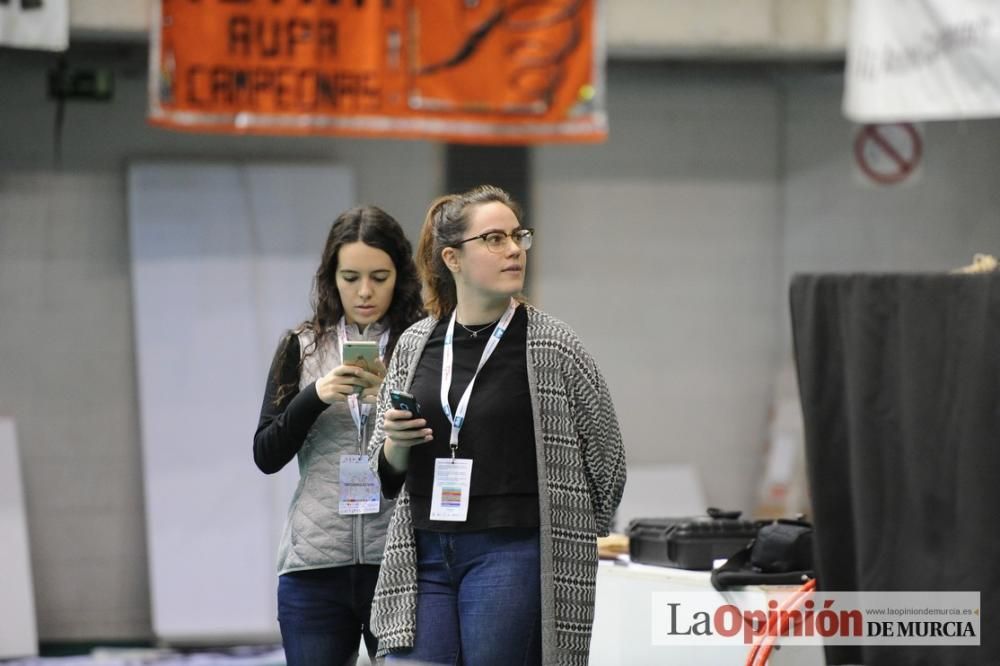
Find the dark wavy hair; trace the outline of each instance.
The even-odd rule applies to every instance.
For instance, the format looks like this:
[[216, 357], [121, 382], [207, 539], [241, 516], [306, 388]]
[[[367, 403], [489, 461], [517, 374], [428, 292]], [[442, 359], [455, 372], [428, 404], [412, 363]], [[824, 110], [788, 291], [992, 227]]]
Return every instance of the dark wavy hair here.
[[[327, 237], [320, 264], [315, 274], [312, 289], [312, 317], [303, 322], [286, 338], [282, 351], [283, 356], [293, 335], [308, 330], [313, 333], [313, 341], [300, 355], [296, 377], [300, 376], [304, 359], [315, 352], [331, 333], [345, 312], [336, 285], [339, 251], [342, 246], [358, 241], [383, 251], [390, 256], [396, 271], [396, 279], [391, 303], [383, 321], [388, 324], [390, 332], [385, 361], [387, 365], [402, 331], [424, 316], [420, 283], [412, 255], [412, 247], [398, 222], [382, 209], [371, 205], [351, 208], [336, 218]], [[279, 387], [274, 402], [278, 403], [297, 386], [293, 383], [282, 383], [282, 378], [276, 375], [274, 380]]]

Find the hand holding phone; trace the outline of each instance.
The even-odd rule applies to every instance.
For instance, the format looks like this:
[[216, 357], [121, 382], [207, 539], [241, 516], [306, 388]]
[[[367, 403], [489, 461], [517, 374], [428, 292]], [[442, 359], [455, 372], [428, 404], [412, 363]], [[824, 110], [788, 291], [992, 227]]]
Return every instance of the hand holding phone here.
[[352, 394], [358, 396], [367, 403], [374, 401], [380, 388], [385, 373], [385, 369], [378, 355], [378, 344], [373, 341], [345, 341], [342, 347], [343, 362], [316, 381], [316, 391], [319, 398], [328, 404], [338, 401], [342, 401]]
[[370, 370], [375, 367], [378, 357], [378, 344], [374, 341], [349, 340], [344, 342], [342, 352], [343, 354], [342, 363], [346, 365], [352, 365]]
[[413, 419], [423, 418], [421, 413], [419, 404], [411, 394], [405, 392], [392, 390], [390, 393], [390, 400], [394, 409], [411, 412]]
[[410, 447], [416, 446], [433, 440], [433, 431], [427, 427], [426, 419], [421, 415], [419, 404], [411, 394], [401, 391], [390, 390], [390, 400], [394, 410], [409, 412], [411, 417], [400, 417], [394, 414], [391, 418], [386, 412], [383, 426], [387, 437], [385, 452], [386, 460], [396, 469], [401, 471], [406, 469], [408, 464], [408, 452]]
[[[381, 364], [377, 342], [364, 340], [347, 340], [342, 344], [343, 364], [361, 368], [367, 371], [380, 375], [379, 371]], [[364, 393], [365, 387], [355, 386], [354, 393], [358, 395]]]

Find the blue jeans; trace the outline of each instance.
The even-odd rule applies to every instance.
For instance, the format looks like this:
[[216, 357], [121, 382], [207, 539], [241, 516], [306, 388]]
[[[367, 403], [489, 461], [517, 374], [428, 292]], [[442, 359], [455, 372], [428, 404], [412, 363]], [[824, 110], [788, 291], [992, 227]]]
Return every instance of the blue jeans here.
[[541, 619], [539, 535], [537, 529], [504, 528], [454, 534], [416, 530], [418, 565], [418, 590], [415, 643], [412, 650], [389, 655], [388, 662], [410, 660], [421, 663], [476, 666], [516, 666], [541, 665]]
[[369, 628], [372, 601], [380, 567], [372, 565], [354, 565], [287, 573], [279, 577], [278, 594], [278, 617], [287, 666], [342, 666], [355, 663], [362, 635], [373, 662], [377, 643]]

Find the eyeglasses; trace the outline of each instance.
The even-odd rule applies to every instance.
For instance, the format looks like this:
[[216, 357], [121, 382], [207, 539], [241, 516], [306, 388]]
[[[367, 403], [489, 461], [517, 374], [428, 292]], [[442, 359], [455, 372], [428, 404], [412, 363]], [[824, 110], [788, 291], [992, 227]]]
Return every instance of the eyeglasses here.
[[492, 231], [459, 241], [454, 245], [456, 246], [476, 240], [482, 240], [485, 244], [488, 250], [495, 253], [500, 253], [504, 251], [508, 244], [508, 239], [512, 239], [519, 249], [528, 250], [532, 246], [534, 230], [530, 229], [518, 229], [509, 233], [501, 231]]

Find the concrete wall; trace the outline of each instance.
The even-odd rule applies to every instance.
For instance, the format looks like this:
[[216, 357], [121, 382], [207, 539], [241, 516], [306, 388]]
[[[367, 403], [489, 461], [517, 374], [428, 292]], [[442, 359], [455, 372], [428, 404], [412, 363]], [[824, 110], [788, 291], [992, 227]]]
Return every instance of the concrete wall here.
[[918, 169], [904, 184], [876, 187], [857, 168], [853, 148], [856, 126], [846, 121], [840, 113], [843, 80], [839, 75], [785, 77], [781, 84], [787, 95], [784, 137], [786, 232], [784, 236], [785, 280], [797, 271], [942, 271], [970, 263], [974, 252], [1000, 253], [1000, 119], [926, 123], [920, 126], [924, 153]]
[[[977, 251], [1000, 256], [1000, 119], [927, 123], [918, 126], [922, 139], [922, 158], [916, 172], [903, 183], [892, 186], [876, 186], [857, 167], [853, 146], [858, 127], [841, 116], [842, 77], [829, 75], [782, 77], [780, 84], [786, 97], [786, 124], [783, 134], [784, 187], [783, 286], [798, 272], [846, 271], [893, 272], [945, 271], [969, 264]], [[782, 294], [782, 321], [788, 321], [787, 295]], [[790, 330], [784, 326], [785, 348], [790, 350]]]
[[662, 64], [612, 67], [609, 77], [611, 140], [605, 145], [589, 147], [544, 147], [535, 152], [537, 249], [532, 249], [536, 289], [543, 306], [575, 327], [604, 367], [619, 411], [631, 464], [695, 462], [712, 503], [748, 509], [759, 464], [778, 336], [781, 229], [779, 202], [780, 96], [764, 71], [753, 69], [734, 71]]

